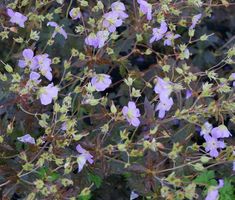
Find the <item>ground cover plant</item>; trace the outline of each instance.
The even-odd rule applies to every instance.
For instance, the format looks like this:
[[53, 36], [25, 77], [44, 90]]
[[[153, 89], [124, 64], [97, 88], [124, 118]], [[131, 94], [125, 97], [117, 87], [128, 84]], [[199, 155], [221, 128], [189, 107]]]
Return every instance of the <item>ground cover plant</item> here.
[[106, 200], [160, 199], [173, 200], [195, 199], [216, 200], [235, 200], [235, 157], [234, 137], [235, 129], [235, 23], [235, 2], [224, 0], [99, 0], [0, 0], [0, 176], [0, 199], [54, 199], [87, 200], [91, 199]]

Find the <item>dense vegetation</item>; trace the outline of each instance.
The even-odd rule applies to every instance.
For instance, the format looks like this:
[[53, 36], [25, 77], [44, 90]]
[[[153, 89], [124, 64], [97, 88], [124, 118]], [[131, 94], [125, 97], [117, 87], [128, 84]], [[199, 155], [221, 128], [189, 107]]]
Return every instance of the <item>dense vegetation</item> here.
[[235, 160], [234, 134], [235, 130], [235, 23], [235, 2], [224, 0], [122, 0], [1, 0], [0, 5], [0, 175], [0, 199], [56, 199], [85, 200], [94, 199], [101, 200], [152, 199], [181, 200], [185, 199], [228, 200], [235, 200]]

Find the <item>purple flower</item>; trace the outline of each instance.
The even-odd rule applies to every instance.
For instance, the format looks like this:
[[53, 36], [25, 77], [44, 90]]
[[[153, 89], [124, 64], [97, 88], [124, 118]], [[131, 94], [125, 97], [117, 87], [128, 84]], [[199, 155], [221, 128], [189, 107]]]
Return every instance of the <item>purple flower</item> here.
[[139, 197], [139, 195], [133, 191], [131, 191], [130, 200], [133, 200]]
[[77, 157], [78, 167], [78, 172], [82, 172], [81, 171], [86, 163], [88, 161], [91, 165], [94, 162], [93, 157], [88, 151], [83, 148], [82, 148], [80, 144], [79, 143], [76, 147], [76, 150], [81, 154]]
[[38, 81], [39, 77], [40, 79], [40, 74], [36, 72], [32, 71], [30, 74], [30, 80], [37, 81]]
[[232, 73], [231, 76], [232, 79], [235, 80], [235, 73]]
[[192, 91], [190, 90], [186, 90], [186, 97], [184, 98], [189, 99], [192, 95]]
[[158, 117], [161, 119], [165, 117], [165, 112], [170, 110], [173, 104], [173, 99], [171, 98], [167, 98], [160, 100], [160, 101], [156, 108], [156, 111], [159, 111]]
[[138, 127], [140, 123], [140, 120], [137, 118], [140, 117], [140, 112], [138, 108], [136, 108], [136, 104], [134, 102], [130, 101], [128, 104], [128, 107], [126, 106], [123, 107], [122, 112], [124, 116], [130, 124], [136, 127]]
[[225, 125], [220, 125], [220, 126], [213, 128], [211, 131], [212, 136], [216, 138], [226, 138], [230, 136], [231, 136], [231, 134]]
[[34, 56], [34, 52], [30, 49], [25, 49], [22, 54], [23, 54], [24, 60], [19, 60], [18, 65], [20, 66], [18, 67], [25, 68], [27, 66], [32, 70], [38, 69], [37, 68], [37, 64]]
[[210, 191], [210, 188], [208, 192], [205, 200], [218, 200], [219, 198], [219, 193], [218, 189], [222, 188], [224, 186], [224, 182], [221, 178], [219, 181], [219, 185], [215, 187], [214, 186], [210, 187], [212, 188]]
[[59, 26], [56, 22], [49, 22], [48, 21], [47, 26], [55, 27], [55, 31], [53, 32], [52, 37], [53, 39], [55, 37], [57, 33], [61, 34], [66, 40], [67, 38], [67, 34], [63, 28]]
[[[235, 160], [233, 163], [233, 171], [235, 171]], [[235, 151], [233, 151], [233, 156], [235, 156]]]
[[40, 75], [40, 74], [36, 72], [32, 71], [30, 74], [30, 80], [37, 84], [38, 84], [42, 81], [40, 79], [39, 81]]
[[41, 88], [39, 94], [40, 92], [40, 98], [41, 104], [46, 105], [50, 104], [51, 102], [52, 104], [52, 99], [57, 97], [58, 95], [58, 88], [56, 86], [55, 87], [53, 83], [49, 84], [48, 86], [44, 87]]
[[172, 87], [171, 82], [163, 80], [162, 78], [157, 77], [157, 82], [154, 88], [155, 93], [159, 94], [159, 97], [160, 101], [156, 108], [156, 111], [159, 111], [159, 115], [158, 113], [159, 118], [164, 118], [165, 114], [165, 112], [170, 110], [173, 104], [173, 99], [169, 97], [172, 91]]
[[170, 32], [166, 33], [165, 37], [166, 35], [166, 40], [164, 42], [164, 46], [172, 46], [172, 42], [176, 39], [180, 37], [182, 37], [178, 34], [175, 35], [171, 32]]
[[41, 81], [42, 80], [38, 78], [40, 78], [40, 74], [34, 71], [32, 71], [29, 76], [29, 80], [27, 82], [26, 86], [25, 86], [29, 92], [32, 88], [33, 92], [36, 88], [34, 87], [37, 86]]
[[111, 77], [109, 75], [103, 74], [96, 74], [93, 78], [92, 76], [91, 82], [92, 86], [97, 90], [95, 91], [103, 91], [111, 85], [112, 81], [111, 82]]
[[85, 43], [90, 46], [94, 46], [92, 47], [97, 48], [99, 46], [96, 34], [94, 33], [90, 33], [85, 39]]
[[194, 29], [196, 25], [201, 18], [202, 14], [198, 14], [198, 15], [193, 16], [192, 21], [192, 23], [190, 27], [188, 28], [190, 29]]
[[200, 134], [202, 136], [210, 134], [213, 127], [212, 124], [208, 123], [210, 122], [205, 122], [201, 129]]
[[79, 7], [77, 8], [70, 9], [72, 10], [69, 12], [70, 17], [74, 20], [81, 18], [82, 15]]
[[183, 53], [184, 57], [184, 58], [188, 59], [190, 55], [189, 49], [187, 48], [186, 48]]
[[61, 127], [61, 130], [66, 131], [67, 129], [67, 124], [68, 123], [64, 122]]
[[121, 2], [118, 1], [111, 4], [111, 6], [112, 11], [113, 11], [118, 14], [118, 17], [123, 20], [127, 18], [128, 16], [129, 15], [124, 12], [126, 10], [125, 5]]
[[17, 137], [17, 139], [21, 142], [26, 143], [35, 144], [35, 139], [28, 134], [25, 135], [21, 137]]
[[108, 40], [109, 34], [109, 32], [107, 31], [98, 31], [97, 34], [91, 33], [85, 38], [85, 43], [90, 46], [93, 46], [95, 48], [101, 48], [106, 44], [104, 43]]
[[166, 81], [159, 77], [157, 77], [157, 82], [154, 88], [155, 93], [159, 94], [159, 96], [160, 100], [164, 101], [164, 99], [168, 98], [170, 95], [172, 91], [172, 86], [170, 82], [168, 81]]
[[36, 62], [37, 60], [37, 66], [38, 64], [37, 68], [40, 68], [38, 69], [45, 67], [46, 65], [46, 68], [50, 67], [51, 63], [51, 59], [50, 59], [48, 54], [43, 54], [35, 56]]
[[235, 80], [235, 73], [232, 73], [229, 78], [231, 80]]
[[104, 17], [103, 22], [103, 27], [108, 29], [108, 31], [112, 33], [112, 32], [116, 31], [116, 28], [120, 26], [121, 26], [123, 21], [120, 19], [119, 18], [119, 14], [116, 12], [112, 11], [110, 12], [109, 12], [105, 14], [104, 13], [103, 19]]
[[206, 140], [206, 145], [205, 149], [207, 153], [208, 151], [210, 155], [212, 157], [218, 157], [219, 154], [218, 149], [225, 148], [226, 145], [225, 144], [223, 141], [220, 141], [216, 138], [212, 137], [208, 134], [209, 135], [204, 135], [204, 139]]
[[96, 35], [97, 35], [97, 39], [98, 47], [99, 48], [103, 47], [105, 43], [108, 39], [109, 35], [109, 32], [105, 30], [106, 31], [98, 31]]
[[27, 20], [28, 18], [20, 13], [19, 12], [15, 12], [11, 9], [7, 9], [7, 13], [10, 18], [10, 22], [13, 23], [17, 24], [21, 27], [24, 28], [24, 24]]
[[140, 6], [140, 10], [143, 14], [147, 15], [147, 19], [150, 20], [152, 19], [152, 5], [147, 2], [148, 1], [143, 0], [139, 0], [136, 2], [138, 2]]
[[37, 62], [37, 66], [39, 69], [42, 75], [45, 76], [50, 82], [52, 79], [52, 72], [51, 72], [52, 70], [50, 66], [51, 64], [51, 59], [47, 57], [49, 57], [49, 55], [47, 54], [41, 54], [43, 55], [39, 55], [35, 56], [35, 58]]
[[166, 22], [162, 21], [160, 25], [160, 28], [154, 28], [153, 31], [153, 35], [151, 39], [150, 38], [150, 43], [154, 43], [152, 42], [157, 41], [163, 38], [164, 34], [166, 33], [168, 28], [167, 29], [167, 25]]
[[233, 81], [233, 87], [235, 87], [235, 80], [234, 82], [235, 78], [235, 73], [232, 73], [229, 78], [229, 80]]

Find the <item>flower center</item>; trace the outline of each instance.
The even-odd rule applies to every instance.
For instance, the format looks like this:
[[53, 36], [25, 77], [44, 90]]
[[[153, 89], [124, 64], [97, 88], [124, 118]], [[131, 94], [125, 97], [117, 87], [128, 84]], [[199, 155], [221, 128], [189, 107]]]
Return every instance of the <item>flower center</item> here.
[[106, 20], [112, 25], [116, 24], [115, 23], [115, 20], [110, 18]]
[[103, 75], [99, 75], [98, 78], [98, 82], [103, 82], [104, 80], [104, 76]]
[[31, 60], [26, 60], [27, 65], [29, 66], [33, 63], [32, 62]]
[[131, 119], [134, 117], [133, 112], [130, 110], [128, 110], [127, 115], [128, 118]]
[[211, 148], [216, 148], [217, 146], [217, 145], [216, 141], [212, 140], [210, 143]]

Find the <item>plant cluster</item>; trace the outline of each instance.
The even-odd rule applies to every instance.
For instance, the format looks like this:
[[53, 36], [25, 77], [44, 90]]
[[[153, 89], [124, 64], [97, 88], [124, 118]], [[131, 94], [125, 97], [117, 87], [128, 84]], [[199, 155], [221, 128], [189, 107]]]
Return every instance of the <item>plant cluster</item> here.
[[[117, 0], [13, 0], [0, 3], [0, 44], [1, 48], [0, 59], [1, 66], [0, 73], [0, 192], [2, 199], [68, 199], [72, 200], [105, 199], [118, 199], [118, 194], [111, 198], [107, 184], [110, 177], [121, 177], [120, 183], [110, 182], [114, 189], [119, 184], [125, 184], [125, 199], [153, 199], [180, 200], [187, 199], [226, 200], [235, 199], [234, 179], [235, 163], [235, 152], [233, 135], [235, 131], [235, 74], [234, 70], [235, 58], [235, 46], [229, 46], [218, 56], [214, 50], [215, 64], [203, 66], [193, 60], [197, 53], [195, 46], [213, 41], [215, 34], [201, 31], [200, 23], [212, 17], [214, 7], [234, 7], [234, 3], [224, 0], [219, 1], [185, 0]], [[229, 66], [231, 70], [226, 74], [223, 69]]]

